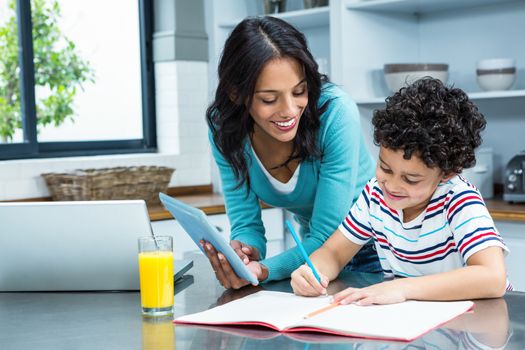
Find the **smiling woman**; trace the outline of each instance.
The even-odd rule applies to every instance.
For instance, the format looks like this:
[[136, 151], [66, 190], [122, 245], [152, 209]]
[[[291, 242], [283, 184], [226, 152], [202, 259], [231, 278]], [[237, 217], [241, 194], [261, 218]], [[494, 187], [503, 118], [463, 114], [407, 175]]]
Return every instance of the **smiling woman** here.
[[254, 122], [254, 130], [252, 140], [252, 146], [264, 168], [272, 172], [272, 176], [283, 183], [287, 183], [290, 179], [291, 174], [295, 173], [299, 163], [299, 156], [293, 153], [293, 143], [304, 110], [308, 103], [307, 87], [302, 68], [298, 61], [291, 58], [278, 58], [270, 61], [265, 65], [257, 79], [253, 101], [249, 110]]
[[[300, 251], [294, 248], [272, 257], [266, 257], [266, 240], [259, 201], [291, 211], [300, 225], [304, 248], [310, 253], [319, 248], [346, 215], [346, 207], [352, 204], [373, 172], [374, 164], [365, 147], [355, 103], [342, 91], [328, 81], [328, 77], [319, 73], [317, 64], [308, 49], [304, 35], [285, 21], [271, 17], [246, 18], [234, 28], [225, 44], [218, 70], [219, 81], [214, 100], [208, 109], [207, 116], [213, 155], [219, 167], [231, 230], [231, 245], [261, 282], [288, 278], [293, 270], [305, 262]], [[208, 243], [204, 243], [211, 263], [219, 281], [225, 288], [238, 288], [249, 283], [237, 277], [225, 259]], [[350, 267], [370, 272], [378, 271], [380, 267], [375, 251], [369, 245], [352, 263]]]

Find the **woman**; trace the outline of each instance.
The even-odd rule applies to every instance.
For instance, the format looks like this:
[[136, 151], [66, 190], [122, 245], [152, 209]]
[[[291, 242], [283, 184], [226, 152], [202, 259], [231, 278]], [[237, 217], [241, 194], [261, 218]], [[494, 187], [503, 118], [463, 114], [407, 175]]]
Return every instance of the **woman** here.
[[[207, 118], [213, 155], [220, 171], [228, 217], [231, 223], [231, 245], [260, 281], [278, 280], [290, 277], [291, 272], [305, 262], [297, 248], [292, 248], [274, 257], [266, 258], [266, 245], [265, 230], [261, 220], [260, 201], [291, 211], [300, 225], [304, 248], [309, 254], [320, 247], [345, 216], [347, 208], [355, 201], [367, 181], [374, 174], [374, 164], [366, 149], [360, 130], [358, 110], [354, 102], [341, 90], [328, 82], [328, 78], [318, 72], [318, 66], [308, 49], [304, 35], [283, 20], [271, 17], [246, 18], [235, 27], [226, 42], [218, 68], [219, 80], [214, 102], [207, 109]], [[201, 241], [220, 283], [226, 288], [239, 288], [249, 283], [237, 276], [225, 258], [206, 242]], [[353, 262], [354, 266], [371, 272], [380, 270], [375, 250], [370, 245]]]

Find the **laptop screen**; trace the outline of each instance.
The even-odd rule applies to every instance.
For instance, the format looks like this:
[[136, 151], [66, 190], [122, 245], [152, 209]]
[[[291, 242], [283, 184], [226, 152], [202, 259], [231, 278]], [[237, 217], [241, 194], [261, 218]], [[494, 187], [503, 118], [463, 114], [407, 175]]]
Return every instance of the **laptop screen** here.
[[140, 200], [119, 201], [57, 202], [32, 202], [0, 203], [0, 291], [90, 290], [139, 290], [137, 247], [137, 237], [151, 234], [150, 222], [145, 202]]

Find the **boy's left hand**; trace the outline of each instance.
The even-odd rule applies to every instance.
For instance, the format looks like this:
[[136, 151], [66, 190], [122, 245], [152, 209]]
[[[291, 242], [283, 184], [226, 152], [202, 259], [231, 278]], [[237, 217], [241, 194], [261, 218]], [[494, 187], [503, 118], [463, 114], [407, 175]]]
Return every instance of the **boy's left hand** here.
[[354, 303], [363, 306], [377, 304], [389, 304], [398, 303], [406, 301], [406, 298], [402, 280], [394, 280], [392, 281], [384, 282], [363, 288], [348, 288], [334, 295], [333, 302], [342, 304], [342, 305]]

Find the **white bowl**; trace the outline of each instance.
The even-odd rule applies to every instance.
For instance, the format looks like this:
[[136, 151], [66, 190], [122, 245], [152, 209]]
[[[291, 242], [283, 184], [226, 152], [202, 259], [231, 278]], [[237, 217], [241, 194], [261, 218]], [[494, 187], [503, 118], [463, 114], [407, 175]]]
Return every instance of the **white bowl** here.
[[508, 58], [500, 58], [498, 59], [486, 59], [478, 61], [476, 73], [478, 84], [483, 91], [498, 91], [507, 90], [511, 88], [516, 78], [516, 73], [515, 60]]
[[478, 61], [477, 65], [477, 69], [482, 70], [502, 69], [507, 68], [514, 68], [515, 66], [515, 60], [510, 58], [497, 58], [493, 59], [485, 59]]
[[403, 87], [405, 87], [419, 79], [429, 76], [440, 80], [446, 84], [448, 80], [448, 64], [435, 64], [431, 63], [427, 64], [421, 64], [408, 63], [404, 64], [384, 64], [384, 73], [386, 84], [391, 91], [396, 92]]
[[477, 81], [479, 86], [485, 91], [498, 91], [507, 90], [511, 88], [514, 82], [516, 77], [516, 73], [502, 73], [484, 74], [480, 74], [478, 69]]

